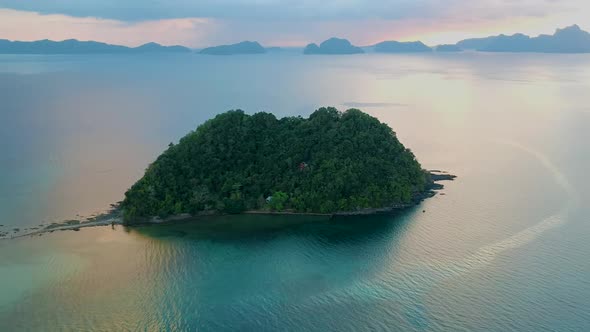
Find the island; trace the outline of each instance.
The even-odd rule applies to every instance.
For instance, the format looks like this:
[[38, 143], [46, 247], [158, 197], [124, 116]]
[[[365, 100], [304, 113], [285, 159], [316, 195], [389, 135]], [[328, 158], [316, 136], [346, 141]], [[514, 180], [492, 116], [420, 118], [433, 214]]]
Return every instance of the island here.
[[459, 47], [457, 45], [447, 44], [442, 44], [444, 45], [439, 45], [435, 48], [436, 52], [462, 52], [463, 50]]
[[148, 43], [134, 48], [125, 46], [108, 44], [94, 41], [80, 41], [72, 39], [61, 41], [42, 40], [29, 42], [25, 41], [13, 41], [0, 39], [0, 54], [134, 54], [157, 53], [190, 53], [191, 50], [182, 46], [165, 46], [155, 43]]
[[400, 143], [394, 131], [387, 125], [357, 109], [350, 109], [344, 112], [329, 107], [318, 109], [307, 118], [297, 117], [276, 118], [273, 114], [262, 112], [249, 115], [240, 110], [229, 111], [207, 121], [181, 139], [178, 144], [172, 144], [146, 169], [144, 176], [128, 190], [120, 206], [125, 222], [129, 224], [151, 221], [173, 220], [202, 215], [253, 213], [283, 213], [339, 215], [371, 214], [409, 207], [432, 195], [433, 180], [453, 179], [447, 176], [424, 171], [412, 152]]
[[205, 222], [213, 217], [231, 214], [310, 216], [325, 218], [336, 218], [364, 215], [388, 214], [415, 206], [444, 188], [440, 181], [453, 181], [456, 177], [444, 171], [422, 169], [412, 152], [400, 143], [394, 131], [387, 125], [357, 109], [350, 109], [344, 112], [329, 107], [318, 109], [307, 118], [289, 117], [278, 119], [272, 114], [263, 112], [249, 115], [240, 110], [229, 111], [209, 120], [181, 139], [178, 144], [170, 143], [168, 147], [147, 169], [143, 177], [126, 192], [124, 200], [113, 204], [106, 211], [77, 219], [50, 222], [27, 228], [11, 228], [0, 225], [0, 240], [34, 236], [61, 231], [79, 231], [85, 228], [96, 227], [135, 226], [196, 220]]
[[432, 52], [432, 49], [420, 41], [410, 42], [385, 41], [377, 44], [374, 47], [375, 52], [382, 53], [401, 53]]
[[163, 52], [172, 53], [188, 53], [193, 52], [189, 48], [182, 46], [177, 45], [171, 46], [163, 46], [157, 43], [152, 42], [141, 45], [135, 48], [132, 48], [132, 52], [137, 53], [159, 53]]
[[200, 54], [213, 55], [227, 55], [250, 54], [261, 54], [266, 53], [267, 50], [263, 47], [256, 41], [244, 41], [239, 43], [228, 45], [222, 45], [218, 46], [210, 47], [203, 49], [199, 52]]
[[530, 37], [520, 33], [509, 36], [505, 35], [501, 35], [483, 38], [466, 39], [456, 43], [460, 48], [488, 52], [524, 52], [547, 53], [590, 53], [590, 33], [583, 30], [577, 25], [573, 25], [562, 29], [557, 29], [553, 35], [540, 35], [536, 37]]
[[361, 48], [353, 45], [349, 41], [345, 39], [335, 38], [330, 38], [319, 45], [312, 43], [307, 45], [304, 50], [303, 53], [307, 55], [321, 54], [338, 55], [359, 54], [364, 52]]

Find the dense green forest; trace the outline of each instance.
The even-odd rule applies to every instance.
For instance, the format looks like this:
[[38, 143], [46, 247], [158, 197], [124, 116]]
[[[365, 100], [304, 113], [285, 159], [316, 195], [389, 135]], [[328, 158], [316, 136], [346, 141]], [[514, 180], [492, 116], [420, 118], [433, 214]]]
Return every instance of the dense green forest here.
[[352, 211], [365, 208], [379, 208], [393, 204], [409, 203], [415, 194], [424, 190], [426, 181], [424, 172], [412, 153], [401, 144], [390, 127], [376, 119], [356, 109], [340, 112], [334, 108], [321, 108], [307, 118], [289, 117], [278, 119], [272, 114], [263, 112], [249, 115], [240, 110], [225, 112], [206, 122], [180, 140], [178, 144], [172, 144], [147, 169], [144, 176], [127, 191], [122, 206], [127, 221], [154, 216], [164, 217], [184, 213], [197, 214], [204, 211], [216, 211], [226, 213], [238, 213], [248, 210], [264, 210], [329, 213], [339, 211]]

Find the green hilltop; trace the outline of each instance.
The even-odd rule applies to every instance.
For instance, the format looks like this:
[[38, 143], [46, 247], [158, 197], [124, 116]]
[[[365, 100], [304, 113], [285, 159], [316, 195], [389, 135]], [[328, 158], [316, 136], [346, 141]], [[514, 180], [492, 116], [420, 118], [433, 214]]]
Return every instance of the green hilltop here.
[[184, 137], [176, 145], [172, 144], [147, 169], [144, 176], [127, 191], [121, 205], [127, 222], [154, 217], [164, 218], [179, 214], [226, 213], [240, 213], [248, 210], [269, 211], [288, 211], [304, 213], [332, 213], [384, 207], [412, 202], [417, 194], [425, 190], [427, 177], [412, 152], [401, 144], [392, 129], [375, 118], [356, 109], [340, 112], [334, 108], [320, 108], [307, 118], [289, 117], [278, 119], [272, 114], [263, 112], [249, 115], [240, 110], [228, 111], [204, 123]]

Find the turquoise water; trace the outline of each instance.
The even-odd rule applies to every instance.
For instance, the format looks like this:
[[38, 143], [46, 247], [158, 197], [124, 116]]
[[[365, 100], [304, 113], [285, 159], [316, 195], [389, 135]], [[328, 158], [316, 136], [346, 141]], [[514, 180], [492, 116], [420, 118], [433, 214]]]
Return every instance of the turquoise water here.
[[111, 331], [115, 330], [288, 331], [364, 331], [387, 330], [432, 331], [584, 331], [590, 329], [590, 248], [588, 240], [590, 145], [590, 55], [524, 55], [467, 53], [447, 55], [392, 56], [371, 54], [347, 57], [304, 57], [292, 54], [216, 58], [194, 55], [142, 57], [108, 56], [0, 56], [0, 141], [0, 230], [90, 215], [115, 203], [164, 147], [215, 114], [237, 106], [251, 113], [262, 109], [281, 115], [307, 115], [319, 106], [358, 107], [389, 124], [426, 167], [447, 170], [459, 176], [438, 195], [419, 206], [393, 216], [337, 219], [250, 216], [217, 218], [196, 223], [130, 229], [103, 227], [0, 242], [0, 331]]

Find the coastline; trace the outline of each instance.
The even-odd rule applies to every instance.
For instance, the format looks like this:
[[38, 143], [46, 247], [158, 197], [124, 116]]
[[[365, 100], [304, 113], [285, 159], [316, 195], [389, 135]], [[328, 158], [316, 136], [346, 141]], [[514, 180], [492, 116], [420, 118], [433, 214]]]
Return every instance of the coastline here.
[[[197, 215], [183, 214], [176, 215], [161, 219], [157, 217], [146, 218], [128, 225], [123, 221], [122, 212], [119, 206], [120, 202], [111, 205], [111, 209], [106, 213], [93, 217], [81, 220], [71, 220], [58, 223], [52, 223], [46, 226], [42, 225], [22, 229], [14, 228], [12, 234], [7, 231], [0, 230], [0, 240], [6, 240], [27, 237], [40, 236], [57, 231], [78, 231], [82, 228], [111, 226], [118, 225], [124, 225], [128, 227], [147, 225], [168, 224], [176, 222], [192, 220], [196, 221], [203, 217], [213, 217], [227, 215], [213, 211], [205, 211]], [[379, 208], [371, 208], [352, 211], [346, 211], [330, 213], [312, 213], [288, 211], [250, 210], [241, 212], [240, 214], [249, 215], [294, 216], [312, 216], [332, 218], [336, 217], [363, 216], [386, 214], [416, 206], [426, 199], [435, 196], [439, 190], [442, 190], [445, 186], [437, 182], [446, 181], [452, 181], [457, 177], [444, 171], [436, 170], [426, 170], [429, 177], [427, 185], [424, 191], [416, 193], [411, 202], [406, 204], [395, 204], [391, 206]]]
[[52, 233], [58, 231], [78, 231], [83, 228], [108, 226], [111, 225], [123, 225], [123, 219], [118, 204], [112, 204], [111, 209], [104, 213], [93, 217], [85, 218], [78, 220], [71, 220], [60, 222], [54, 222], [48, 225], [43, 224], [27, 228], [13, 228], [11, 233], [8, 231], [0, 231], [0, 240], [8, 240], [26, 237], [41, 236], [48, 233]]

